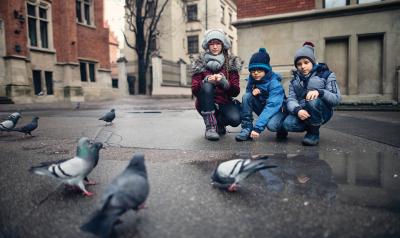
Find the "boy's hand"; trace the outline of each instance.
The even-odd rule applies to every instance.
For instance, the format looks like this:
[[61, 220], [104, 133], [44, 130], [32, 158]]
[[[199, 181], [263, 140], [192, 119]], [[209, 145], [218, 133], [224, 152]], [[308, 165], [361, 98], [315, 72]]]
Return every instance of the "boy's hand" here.
[[309, 91], [306, 96], [306, 100], [308, 101], [313, 100], [317, 98], [318, 98], [319, 94], [317, 90], [311, 90], [313, 91]]
[[250, 137], [254, 139], [258, 138], [260, 134], [259, 133], [255, 131], [251, 131]]
[[304, 120], [310, 117], [310, 115], [306, 110], [302, 109], [300, 111], [299, 109], [298, 116], [301, 120]]
[[255, 90], [254, 88], [252, 92], [253, 96], [255, 96], [261, 93], [261, 91], [257, 88], [255, 88]]

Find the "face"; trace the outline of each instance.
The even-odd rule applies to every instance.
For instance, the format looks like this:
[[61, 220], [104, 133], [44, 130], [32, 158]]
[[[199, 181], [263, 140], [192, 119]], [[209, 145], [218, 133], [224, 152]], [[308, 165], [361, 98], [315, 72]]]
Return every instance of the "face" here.
[[300, 58], [296, 63], [296, 67], [299, 72], [303, 75], [308, 75], [311, 71], [313, 67], [313, 65], [311, 61], [309, 59], [305, 58]]
[[259, 80], [265, 76], [265, 71], [261, 69], [254, 69], [250, 71], [251, 75], [255, 80]]
[[208, 48], [212, 55], [219, 55], [222, 51], [222, 42], [218, 40], [214, 40], [216, 39], [209, 41], [208, 46]]

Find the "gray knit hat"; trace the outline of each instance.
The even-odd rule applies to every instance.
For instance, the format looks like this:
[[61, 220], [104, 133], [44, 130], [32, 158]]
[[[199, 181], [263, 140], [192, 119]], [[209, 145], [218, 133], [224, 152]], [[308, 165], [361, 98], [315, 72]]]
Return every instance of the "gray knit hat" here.
[[223, 48], [227, 50], [231, 48], [231, 45], [225, 34], [222, 30], [216, 29], [212, 29], [207, 31], [206, 30], [202, 44], [203, 49], [206, 50], [208, 49], [208, 44], [210, 40], [216, 39], [222, 42], [223, 44]]
[[302, 58], [305, 58], [309, 59], [314, 65], [316, 62], [316, 60], [314, 52], [314, 44], [311, 42], [305, 42], [303, 45], [303, 47], [297, 50], [294, 57], [294, 65], [296, 66], [297, 61]]

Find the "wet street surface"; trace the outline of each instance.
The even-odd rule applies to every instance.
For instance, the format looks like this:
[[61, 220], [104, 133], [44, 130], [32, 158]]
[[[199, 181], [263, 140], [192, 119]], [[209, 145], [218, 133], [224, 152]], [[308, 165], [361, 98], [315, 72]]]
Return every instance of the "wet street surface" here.
[[[33, 115], [39, 116], [39, 128], [32, 133], [34, 137], [24, 137], [16, 132], [0, 132], [0, 183], [2, 194], [0, 198], [0, 237], [94, 237], [78, 229], [99, 206], [101, 194], [108, 183], [125, 168], [134, 152], [144, 152], [150, 184], [150, 193], [147, 203], [148, 208], [137, 212], [129, 211], [120, 218], [124, 222], [116, 227], [117, 237], [400, 237], [400, 160], [399, 139], [400, 117], [398, 112], [369, 113], [361, 112], [336, 112], [331, 122], [321, 129], [321, 139], [318, 147], [305, 147], [300, 144], [304, 133], [290, 133], [287, 142], [276, 142], [274, 133], [264, 132], [258, 140], [239, 143], [234, 138], [241, 128], [227, 127], [228, 133], [217, 142], [205, 141], [204, 136], [204, 126], [201, 117], [182, 100], [182, 104], [175, 101], [147, 102], [145, 107], [124, 104], [87, 108], [81, 110], [61, 109], [27, 109], [23, 111], [19, 126], [29, 122]], [[42, 176], [30, 174], [27, 169], [41, 162], [71, 158], [75, 153], [78, 139], [84, 136], [102, 142], [107, 149], [101, 150], [99, 164], [88, 177], [99, 184], [86, 187], [96, 195], [86, 198], [79, 192], [66, 189], [55, 180]], [[219, 163], [232, 159], [257, 157], [267, 156], [266, 163], [277, 167], [260, 171], [243, 181], [236, 193], [230, 193], [211, 186], [211, 174]], [[117, 116], [112, 127], [97, 119], [112, 107], [116, 108]], [[0, 110], [0, 118], [4, 118], [11, 112]]]

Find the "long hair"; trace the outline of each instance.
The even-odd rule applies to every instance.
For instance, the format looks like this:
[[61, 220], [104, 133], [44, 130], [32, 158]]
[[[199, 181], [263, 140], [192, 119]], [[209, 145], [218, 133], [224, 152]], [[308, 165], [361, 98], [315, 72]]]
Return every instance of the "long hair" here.
[[229, 79], [229, 73], [230, 69], [229, 64], [229, 58], [228, 60], [229, 53], [227, 49], [223, 49], [224, 59], [225, 57], [224, 64], [224, 68], [225, 68], [227, 73], [226, 78], [228, 81]]

